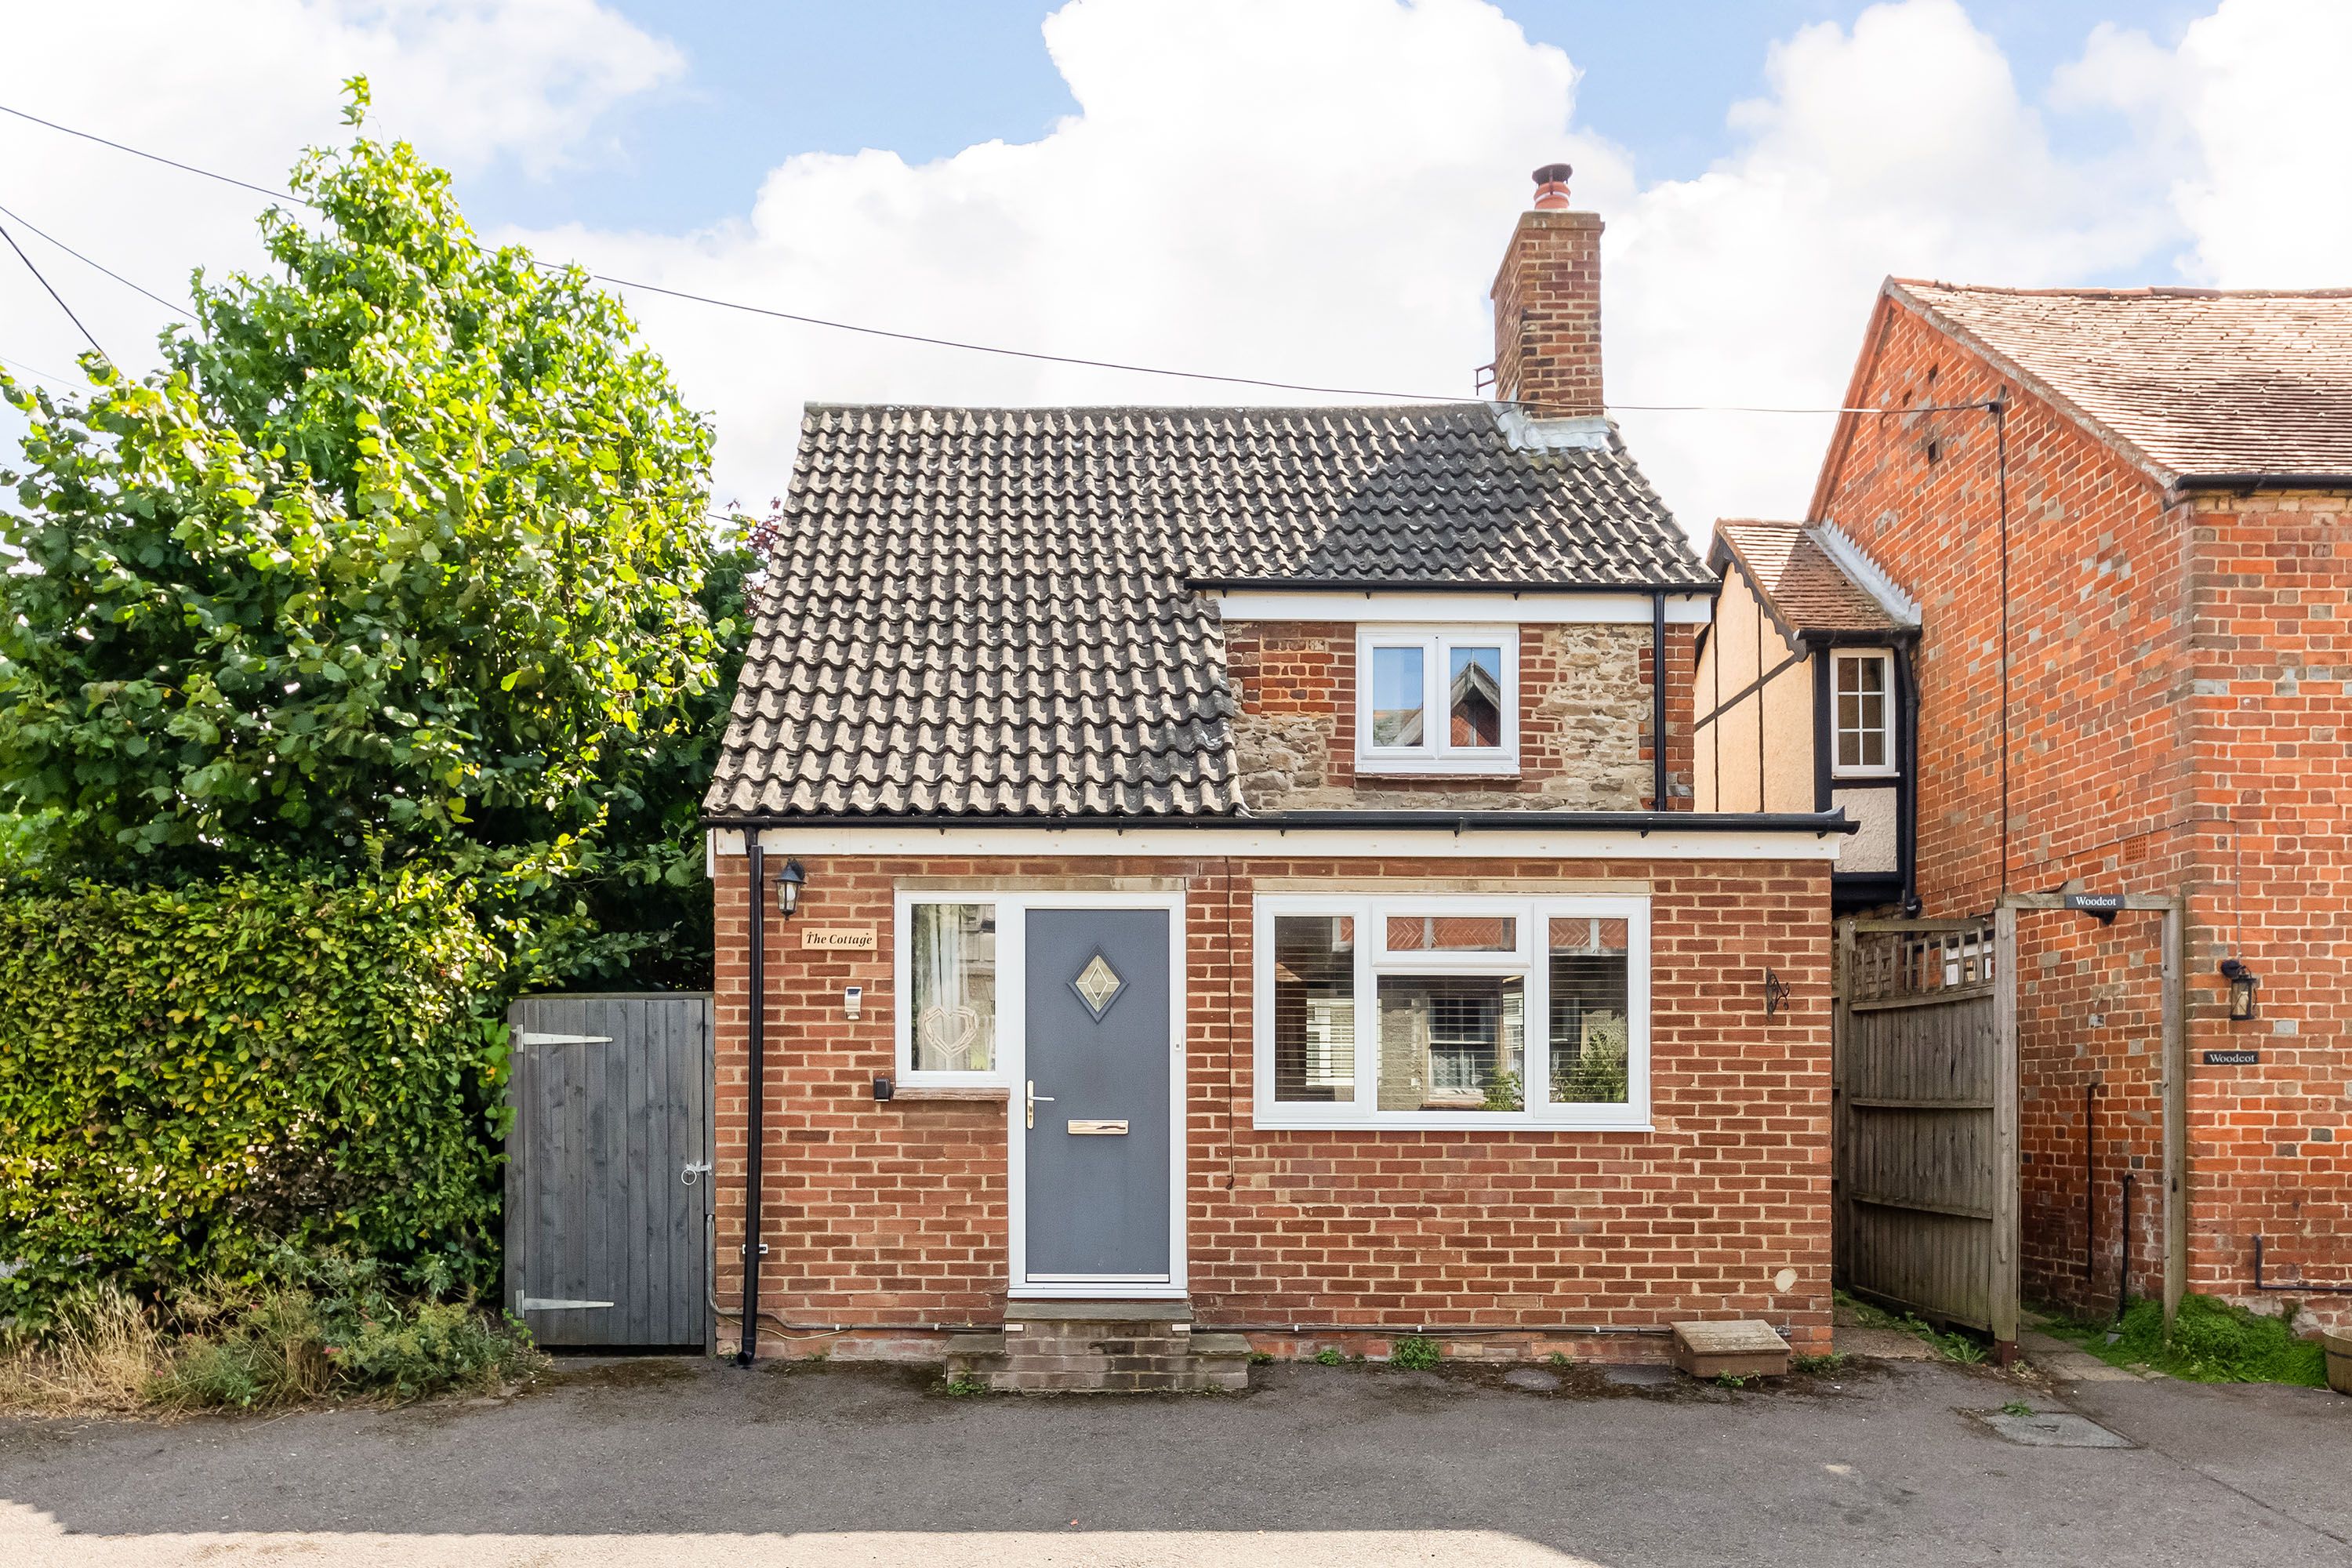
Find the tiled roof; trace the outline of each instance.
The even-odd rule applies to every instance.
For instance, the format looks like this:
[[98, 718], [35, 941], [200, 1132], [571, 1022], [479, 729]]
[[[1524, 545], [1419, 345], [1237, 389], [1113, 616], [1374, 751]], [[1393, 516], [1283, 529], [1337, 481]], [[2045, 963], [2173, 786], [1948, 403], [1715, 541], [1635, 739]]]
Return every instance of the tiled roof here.
[[2026, 290], [1895, 279], [1887, 289], [2045, 385], [2172, 479], [2206, 474], [2352, 474], [2352, 290], [2229, 292], [2180, 289]]
[[1719, 569], [1735, 554], [1776, 621], [1794, 633], [1891, 633], [1913, 624], [1898, 616], [1868, 586], [1839, 562], [1823, 530], [1819, 525], [1751, 520], [1718, 521], [1713, 559]]
[[707, 810], [713, 815], [1153, 814], [1238, 812], [1221, 629], [1213, 605], [1188, 584], [1204, 580], [1685, 586], [1701, 592], [1713, 583], [1611, 428], [1582, 446], [1533, 449], [1513, 442], [1489, 406], [1474, 404], [1391, 407], [1003, 409], [812, 405]]

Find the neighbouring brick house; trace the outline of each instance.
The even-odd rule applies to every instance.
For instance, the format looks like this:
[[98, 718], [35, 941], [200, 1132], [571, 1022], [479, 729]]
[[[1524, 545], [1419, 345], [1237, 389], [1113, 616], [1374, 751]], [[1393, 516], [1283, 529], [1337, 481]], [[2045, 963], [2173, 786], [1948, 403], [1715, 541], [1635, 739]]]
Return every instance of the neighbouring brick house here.
[[[1429, 1332], [1455, 1352], [1661, 1357], [1671, 1321], [1760, 1318], [1808, 1352], [1829, 1348], [1827, 1100], [1829, 879], [1843, 825], [1816, 814], [1691, 810], [1692, 664], [1714, 585], [1600, 410], [1596, 217], [1571, 211], [1557, 181], [1519, 221], [1496, 288], [1501, 406], [1014, 409], [812, 405], [707, 815], [717, 921], [718, 1296], [741, 1301], [748, 1234], [767, 1350], [939, 1355], [985, 1366], [1004, 1341], [1069, 1349], [1061, 1323], [1128, 1321], [1132, 1366], [1032, 1359], [1032, 1384], [1160, 1375], [1196, 1323], [1213, 1383], [1255, 1345], [1286, 1355]], [[1793, 1005], [1767, 1016], [1765, 970], [1788, 980]]]
[[[1884, 721], [1916, 759], [1906, 857], [1927, 916], [1982, 914], [2005, 894], [2117, 893], [2186, 900], [2186, 1287], [2274, 1310], [2278, 1285], [2323, 1317], [2352, 1316], [2352, 1296], [2302, 1289], [2352, 1286], [2352, 890], [2347, 815], [2352, 808], [2352, 292], [2231, 293], [2173, 289], [2024, 290], [1889, 280], [1877, 302], [1846, 405], [1828, 454], [1807, 525], [1723, 525], [1717, 552], [1732, 580], [1775, 544], [1828, 545], [1857, 597], [1915, 607]], [[2166, 1218], [2158, 915], [2021, 914], [2017, 973], [2024, 1293], [2079, 1307], [2112, 1309], [2124, 1263], [2123, 1178], [2135, 1178], [2129, 1289], [2154, 1295], [2163, 1280]], [[2253, 1017], [2231, 1019], [2231, 974], [2254, 981]]]

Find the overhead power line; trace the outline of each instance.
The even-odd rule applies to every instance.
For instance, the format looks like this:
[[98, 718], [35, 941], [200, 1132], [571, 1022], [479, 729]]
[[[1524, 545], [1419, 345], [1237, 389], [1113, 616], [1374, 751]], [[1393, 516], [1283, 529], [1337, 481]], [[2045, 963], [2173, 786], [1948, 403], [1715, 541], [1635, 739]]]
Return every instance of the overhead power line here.
[[110, 358], [95, 338], [16, 242], [13, 235], [4, 226], [0, 226], [0, 239], [4, 239], [85, 339], [89, 342], [92, 349], [103, 358]]
[[188, 321], [194, 320], [188, 310], [116, 272], [44, 231], [4, 205], [0, 205], [0, 215], [68, 255]]
[[[530, 264], [547, 270], [564, 270], [573, 266], [595, 281], [716, 308], [846, 332], [985, 354], [1118, 372], [1327, 395], [1454, 403], [1478, 399], [1381, 389], [1340, 387], [1153, 365], [976, 342], [817, 316], [689, 291], [601, 272], [582, 265], [553, 262], [530, 256]], [[0, 104], [0, 112], [177, 170], [282, 201], [315, 208], [319, 205], [297, 195], [176, 160]], [[1908, 414], [1983, 407], [1981, 404], [1902, 408], [1612, 404], [1610, 409], [1620, 412], [1765, 414], [1769, 415]]]

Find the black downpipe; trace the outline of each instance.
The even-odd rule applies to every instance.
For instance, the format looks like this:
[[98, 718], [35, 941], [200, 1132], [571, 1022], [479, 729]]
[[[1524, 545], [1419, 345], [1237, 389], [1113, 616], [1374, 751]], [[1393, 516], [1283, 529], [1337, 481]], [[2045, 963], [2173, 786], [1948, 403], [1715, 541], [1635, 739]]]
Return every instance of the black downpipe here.
[[2256, 1290], [2294, 1294], [2352, 1294], [2352, 1284], [2279, 1284], [2266, 1282], [2264, 1279], [2264, 1237], [2258, 1233], [2254, 1237], [2254, 1287]]
[[748, 936], [748, 1038], [749, 1062], [748, 1148], [743, 1262], [742, 1330], [736, 1364], [749, 1368], [755, 1359], [761, 1226], [761, 1190], [763, 1184], [764, 1037], [764, 857], [756, 829], [746, 832], [749, 873]]
[[2115, 1314], [2116, 1321], [2122, 1322], [2127, 1300], [2133, 1233], [2132, 1221], [2132, 1194], [2136, 1174], [2126, 1170], [2122, 1178], [2122, 1237], [2121, 1263]]
[[[1667, 756], [1666, 609], [1664, 593], [1653, 595], [1654, 655], [1653, 658], [1654, 735], [1654, 811], [1664, 812], [1670, 809], [1668, 796], [1669, 774]], [[1759, 810], [1764, 804], [1759, 796]]]

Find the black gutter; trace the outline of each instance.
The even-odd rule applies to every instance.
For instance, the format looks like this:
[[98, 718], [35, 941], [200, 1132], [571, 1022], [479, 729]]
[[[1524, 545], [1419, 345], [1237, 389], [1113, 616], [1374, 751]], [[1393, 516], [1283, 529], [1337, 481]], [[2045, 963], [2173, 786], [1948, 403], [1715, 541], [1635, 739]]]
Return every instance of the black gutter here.
[[1653, 809], [1663, 812], [1669, 809], [1669, 775], [1667, 756], [1666, 595], [1661, 591], [1653, 595], [1653, 717], [1654, 783]]
[[1840, 812], [1803, 813], [1705, 813], [1668, 811], [1560, 813], [1538, 810], [1444, 811], [1440, 810], [1314, 810], [1252, 816], [1223, 814], [1005, 816], [1002, 815], [713, 815], [698, 819], [703, 828], [888, 827], [949, 830], [980, 828], [1035, 829], [1108, 827], [1118, 830], [1272, 828], [1276, 831], [1444, 830], [1456, 833], [1543, 830], [1569, 833], [1672, 831], [1727, 834], [1780, 831], [1852, 834], [1859, 829]]
[[1198, 591], [1286, 591], [1379, 593], [1507, 593], [1512, 595], [1582, 595], [1635, 594], [1711, 595], [1718, 585], [1711, 579], [1702, 583], [1631, 582], [1618, 584], [1464, 580], [1441, 582], [1298, 577], [1247, 578], [1184, 578], [1184, 586]]
[[764, 1072], [764, 853], [755, 833], [749, 843], [748, 968], [749, 1082], [747, 1182], [745, 1205], [742, 1325], [737, 1364], [747, 1368], [753, 1363], [756, 1348], [759, 1268], [762, 1215]]
[[2175, 480], [2171, 488], [2177, 490], [2308, 489], [2352, 489], [2352, 472], [2324, 472], [2304, 473], [2263, 471], [2260, 472], [2198, 474], [2183, 475]]

